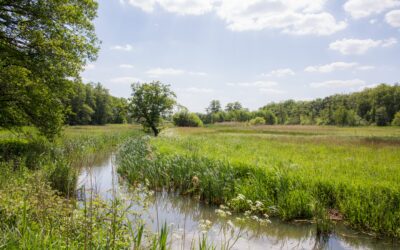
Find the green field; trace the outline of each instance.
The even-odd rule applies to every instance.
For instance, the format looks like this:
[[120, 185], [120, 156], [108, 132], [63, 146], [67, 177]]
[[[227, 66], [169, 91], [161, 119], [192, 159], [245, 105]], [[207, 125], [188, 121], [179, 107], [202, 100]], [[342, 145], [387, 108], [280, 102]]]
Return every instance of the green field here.
[[[400, 129], [392, 127], [381, 128], [373, 127], [350, 128], [309, 126], [259, 126], [253, 127], [237, 124], [223, 124], [202, 128], [173, 128], [166, 130], [157, 138], [130, 141], [120, 152], [120, 173], [133, 180], [147, 179], [156, 187], [166, 187], [179, 190], [183, 193], [198, 195], [206, 202], [219, 204], [228, 202], [240, 194], [253, 201], [261, 201], [264, 206], [264, 211], [288, 220], [297, 219], [312, 219], [322, 207], [327, 213], [338, 210], [346, 222], [359, 229], [383, 235], [400, 237]], [[242, 204], [236, 209], [247, 210], [246, 205]], [[148, 143], [152, 145], [151, 149], [142, 145]]]

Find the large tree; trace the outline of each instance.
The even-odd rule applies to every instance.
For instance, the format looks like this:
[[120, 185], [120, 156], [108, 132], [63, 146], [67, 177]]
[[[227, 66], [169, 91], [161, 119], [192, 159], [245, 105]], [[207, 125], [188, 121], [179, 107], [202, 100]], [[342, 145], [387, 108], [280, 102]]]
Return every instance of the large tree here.
[[98, 49], [98, 43], [94, 30], [93, 20], [96, 16], [98, 3], [94, 0], [0, 0], [0, 127], [11, 128], [23, 125], [35, 125], [41, 133], [50, 138], [54, 137], [60, 130], [64, 119], [64, 102], [73, 84], [73, 79], [78, 79], [80, 71], [87, 62], [95, 59]]
[[210, 103], [209, 107], [206, 110], [206, 112], [210, 114], [217, 113], [222, 111], [221, 104], [219, 100], [212, 100]]
[[137, 122], [141, 123], [143, 127], [147, 130], [151, 129], [156, 137], [161, 129], [162, 122], [166, 117], [172, 113], [172, 110], [176, 102], [175, 99], [176, 96], [174, 92], [170, 90], [170, 86], [163, 84], [159, 81], [155, 81], [155, 82], [139, 84], [140, 83], [132, 84], [132, 96], [130, 100], [129, 107], [132, 116]]

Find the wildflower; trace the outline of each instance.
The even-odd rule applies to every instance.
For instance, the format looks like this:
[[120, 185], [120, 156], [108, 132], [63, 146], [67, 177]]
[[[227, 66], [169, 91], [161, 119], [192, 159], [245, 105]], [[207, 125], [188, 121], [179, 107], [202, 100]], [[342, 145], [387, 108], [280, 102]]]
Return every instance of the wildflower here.
[[257, 208], [261, 208], [263, 205], [263, 204], [261, 201], [257, 201], [256, 200], [255, 205]]
[[226, 212], [220, 209], [216, 209], [215, 212], [218, 216], [222, 217], [226, 217]]
[[242, 194], [238, 194], [237, 199], [239, 200], [243, 200], [244, 201], [245, 200], [245, 196]]

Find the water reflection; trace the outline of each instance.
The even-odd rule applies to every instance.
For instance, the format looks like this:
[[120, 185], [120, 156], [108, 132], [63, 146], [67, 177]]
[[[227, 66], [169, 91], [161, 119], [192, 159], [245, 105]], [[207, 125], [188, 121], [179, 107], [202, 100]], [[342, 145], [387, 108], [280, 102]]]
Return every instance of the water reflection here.
[[[315, 225], [304, 223], [287, 223], [274, 219], [271, 224], [264, 226], [254, 221], [247, 221], [244, 225], [236, 222], [234, 215], [232, 219], [235, 235], [242, 229], [242, 234], [232, 249], [349, 249], [400, 249], [399, 243], [388, 240], [379, 240], [353, 231], [342, 225], [337, 225], [334, 234], [324, 238], [316, 238]], [[150, 205], [143, 212], [142, 218], [150, 229], [156, 232], [165, 221], [171, 227], [171, 248], [176, 249], [189, 249], [200, 236], [199, 225], [200, 220], [209, 220], [213, 224], [208, 233], [209, 240], [218, 245], [227, 239], [222, 239], [229, 236], [223, 234], [220, 229], [227, 221], [217, 216], [215, 212], [216, 207], [202, 204], [194, 199], [167, 192], [159, 192], [150, 198]], [[112, 191], [129, 197], [129, 190], [117, 176], [114, 161], [115, 156], [111, 154], [92, 162], [90, 166], [82, 167], [78, 181], [78, 187], [84, 187], [86, 196], [96, 194], [106, 199], [112, 199], [113, 195]], [[142, 210], [142, 206], [134, 205], [131, 209]]]

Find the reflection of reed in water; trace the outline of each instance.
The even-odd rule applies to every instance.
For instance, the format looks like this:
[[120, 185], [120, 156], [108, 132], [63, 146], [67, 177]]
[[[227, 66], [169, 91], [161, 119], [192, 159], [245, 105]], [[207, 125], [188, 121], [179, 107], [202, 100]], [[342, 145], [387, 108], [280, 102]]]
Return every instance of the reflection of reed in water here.
[[[400, 245], [396, 244], [386, 244], [367, 236], [357, 234], [340, 224], [337, 225], [335, 234], [331, 234], [323, 237], [318, 237], [315, 230], [315, 225], [308, 223], [284, 223], [278, 220], [273, 219], [271, 225], [263, 226], [253, 221], [245, 222], [243, 230], [245, 233], [239, 241], [237, 246], [244, 246], [250, 249], [257, 244], [264, 248], [285, 249], [297, 249], [302, 248], [313, 249], [334, 249], [357, 248], [380, 249], [395, 249]], [[201, 220], [210, 220], [213, 224], [213, 229], [218, 228], [228, 220], [218, 217], [215, 212], [216, 207], [203, 204], [197, 200], [189, 197], [182, 196], [176, 193], [163, 191], [155, 194], [150, 200], [151, 203], [146, 212], [150, 215], [145, 220], [146, 225], [153, 223], [156, 216], [157, 224], [155, 231], [166, 221], [175, 223], [175, 229], [183, 229], [182, 238], [178, 247], [181, 249], [189, 249], [193, 236], [197, 236], [199, 232], [198, 225]], [[79, 184], [82, 188], [77, 190], [77, 198], [80, 200], [86, 200], [93, 196], [100, 196], [107, 199], [113, 199], [121, 194], [127, 196], [127, 200], [133, 201], [130, 197], [130, 192], [135, 192], [124, 186], [124, 181], [119, 181], [116, 172], [113, 155], [105, 154], [102, 154], [92, 157], [90, 167], [81, 168], [81, 174], [79, 180]], [[215, 240], [218, 238], [218, 232], [214, 230], [209, 230], [210, 239]], [[131, 209], [136, 211], [141, 209], [139, 204], [132, 204]], [[235, 220], [231, 218], [233, 223], [238, 229], [240, 226]], [[138, 220], [139, 216], [131, 216], [132, 221]], [[172, 236], [169, 242], [176, 241]]]

